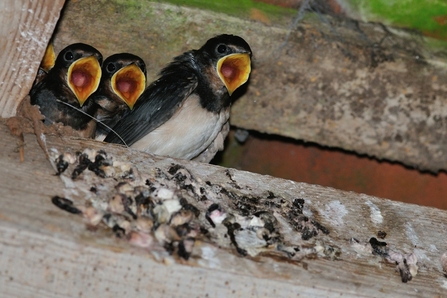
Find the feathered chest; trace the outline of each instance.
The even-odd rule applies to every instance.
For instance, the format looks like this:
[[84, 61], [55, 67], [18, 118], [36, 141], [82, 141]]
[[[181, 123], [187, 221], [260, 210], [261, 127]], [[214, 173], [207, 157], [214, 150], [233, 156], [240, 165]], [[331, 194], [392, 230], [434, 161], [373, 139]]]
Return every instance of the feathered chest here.
[[229, 108], [225, 109], [218, 113], [208, 111], [201, 106], [199, 101], [199, 97], [192, 95], [186, 100], [181, 108], [166, 122], [132, 145], [131, 147], [150, 153], [184, 159], [191, 159], [197, 156], [209, 146], [214, 140], [222, 129], [223, 125], [229, 120]]

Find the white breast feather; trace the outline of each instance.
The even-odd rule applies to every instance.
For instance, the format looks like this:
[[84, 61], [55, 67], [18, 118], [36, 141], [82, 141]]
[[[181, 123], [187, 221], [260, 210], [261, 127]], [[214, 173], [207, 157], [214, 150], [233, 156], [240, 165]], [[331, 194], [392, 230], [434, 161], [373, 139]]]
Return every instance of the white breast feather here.
[[229, 108], [219, 114], [210, 112], [201, 107], [197, 96], [191, 96], [184, 104], [182, 108], [170, 119], [165, 123], [132, 145], [131, 147], [143, 151], [154, 154], [184, 159], [191, 159], [197, 156], [211, 144], [229, 118]]

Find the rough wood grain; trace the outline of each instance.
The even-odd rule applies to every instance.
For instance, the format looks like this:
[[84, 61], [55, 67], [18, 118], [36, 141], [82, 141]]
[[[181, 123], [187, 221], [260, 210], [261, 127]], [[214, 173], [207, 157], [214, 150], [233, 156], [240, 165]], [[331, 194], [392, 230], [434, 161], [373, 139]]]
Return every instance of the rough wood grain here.
[[[306, 206], [306, 214], [329, 229], [329, 235], [320, 234], [308, 240], [299, 240], [301, 236], [286, 221], [281, 222], [283, 239], [316, 247], [320, 241], [338, 249], [340, 254], [333, 258], [316, 255], [296, 261], [264, 255], [253, 258], [240, 256], [234, 247], [217, 244], [211, 241], [196, 244], [193, 258], [187, 261], [171, 258], [158, 261], [146, 250], [133, 247], [103, 227], [96, 230], [88, 229], [81, 217], [65, 213], [51, 204], [51, 196], [70, 194], [47, 160], [34, 135], [25, 135], [25, 162], [19, 162], [18, 147], [22, 144], [0, 123], [0, 179], [3, 183], [0, 192], [0, 296], [15, 297], [143, 296], [189, 297], [194, 296], [240, 297], [279, 296], [326, 296], [343, 295], [348, 297], [389, 295], [395, 297], [444, 296], [447, 283], [438, 259], [447, 247], [443, 235], [446, 229], [447, 215], [445, 211], [412, 205], [244, 172], [198, 163], [161, 158], [120, 147], [87, 140], [48, 135], [44, 139], [49, 148], [74, 151], [89, 148], [104, 148], [107, 152], [135, 164], [141, 172], [149, 172], [155, 167], [166, 169], [174, 162], [184, 165], [195, 176], [243, 194], [259, 196], [272, 192], [289, 204], [296, 198], [304, 199]], [[333, 61], [314, 62], [320, 58], [294, 49], [314, 44], [319, 49], [339, 44], [340, 40], [317, 39], [331, 30], [316, 31], [311, 23], [303, 24], [292, 38], [289, 45], [281, 50], [285, 55], [277, 59], [272, 58], [287, 31], [283, 28], [267, 27], [225, 16], [161, 4], [146, 4], [148, 9], [140, 12], [140, 20], [149, 17], [160, 24], [174, 26], [165, 32], [144, 33], [123, 9], [119, 9], [110, 2], [71, 1], [68, 11], [76, 6], [80, 14], [68, 12], [69, 18], [79, 18], [67, 36], [67, 44], [73, 42], [73, 35], [79, 33], [80, 38], [92, 38], [85, 20], [99, 21], [98, 16], [105, 12], [114, 12], [118, 24], [126, 24], [129, 35], [105, 34], [111, 27], [100, 22], [96, 34], [104, 35], [89, 41], [109, 54], [121, 45], [115, 41], [151, 40], [155, 48], [165, 51], [154, 53], [152, 75], [174, 55], [203, 43], [204, 36], [230, 30], [247, 38], [259, 56], [248, 93], [236, 106], [234, 118], [236, 122], [238, 110], [245, 116], [254, 111], [253, 120], [259, 116], [266, 125], [255, 129], [289, 135], [277, 118], [296, 119], [284, 99], [292, 99], [309, 105], [308, 122], [324, 120], [333, 119], [326, 114], [318, 115], [328, 106], [311, 101], [314, 97], [290, 96], [299, 91], [305, 94], [310, 90], [305, 83], [318, 81], [323, 67], [329, 74], [323, 80], [333, 80], [333, 74], [347, 73], [357, 85], [341, 80], [335, 91], [346, 92], [338, 116], [326, 127], [331, 132], [348, 134], [350, 130], [333, 128], [346, 122], [355, 128], [359, 121], [370, 119], [367, 129], [387, 120], [363, 117], [374, 107], [366, 106], [360, 115], [352, 104], [361, 102], [349, 92], [379, 76], [378, 85], [391, 74], [398, 76], [402, 85], [386, 86], [392, 89], [401, 87], [411, 81], [415, 90], [430, 90], [426, 101], [415, 107], [405, 92], [403, 97], [393, 89], [389, 98], [391, 105], [382, 110], [387, 117], [396, 103], [409, 103], [411, 111], [399, 106], [395, 120], [411, 130], [402, 141], [408, 150], [395, 158], [404, 161], [411, 156], [410, 163], [433, 169], [443, 168], [443, 155], [436, 155], [439, 165], [434, 168], [426, 156], [438, 150], [431, 141], [436, 137], [442, 146], [443, 136], [429, 133], [421, 142], [420, 133], [444, 121], [439, 92], [445, 91], [436, 82], [441, 79], [442, 70], [434, 79], [436, 57], [424, 60], [427, 64], [407, 65], [408, 51], [394, 43], [395, 64], [388, 64], [381, 49], [377, 52], [369, 46], [350, 45], [349, 53], [356, 53], [358, 59], [344, 61], [358, 70], [344, 69]], [[12, 66], [1, 71], [0, 107], [6, 117], [14, 114], [15, 108], [31, 84], [38, 65], [36, 57], [42, 56], [48, 35], [54, 25], [62, 2], [53, 2], [50, 11], [46, 7], [49, 3], [10, 1], [2, 8], [0, 20], [8, 20], [0, 32], [7, 42], [4, 58]], [[388, 234], [385, 240], [389, 248], [402, 253], [414, 253], [418, 259], [419, 272], [409, 283], [403, 283], [394, 265], [375, 255], [356, 249], [349, 240], [354, 237], [364, 244], [380, 230]], [[349, 138], [350, 149], [371, 153], [377, 148], [376, 137], [365, 144], [364, 131], [359, 128]], [[413, 81], [405, 75], [399, 78], [401, 65], [407, 66], [427, 85], [419, 86], [420, 79]], [[282, 75], [284, 62], [291, 66], [296, 61], [318, 70], [314, 73], [291, 67]], [[399, 149], [390, 140], [387, 151], [377, 151], [377, 156], [390, 158]], [[420, 124], [422, 128], [413, 133], [413, 120], [422, 119], [420, 111], [427, 111], [427, 117], [433, 120]], [[229, 201], [222, 200], [221, 205], [236, 214], [240, 211]], [[371, 146], [371, 151], [363, 151], [354, 146], [357, 135], [361, 144]], [[280, 67], [273, 74], [266, 72], [273, 63]], [[340, 58], [329, 51], [322, 51], [329, 59]], [[192, 38], [181, 27], [201, 34]], [[328, 140], [319, 143], [339, 146], [326, 135]], [[237, 108], [244, 100], [250, 111]], [[386, 131], [396, 132], [392, 122]], [[271, 98], [279, 101], [279, 105], [270, 105]], [[317, 85], [315, 90], [323, 92], [324, 86]], [[366, 63], [359, 71], [357, 63]], [[141, 42], [146, 51], [152, 48]], [[368, 58], [362, 56], [366, 47]], [[372, 59], [374, 55], [379, 55], [379, 61]], [[247, 121], [243, 127], [252, 128]]]
[[26, 0], [6, 0], [2, 2], [0, 9], [0, 46], [2, 53], [0, 57], [0, 103], [0, 117], [10, 117], [16, 115], [16, 109], [22, 99], [29, 91], [36, 75], [38, 67], [43, 56], [48, 42], [59, 18], [59, 14], [65, 1], [61, 0], [28, 1]]
[[[174, 163], [182, 164], [197, 177], [231, 189], [237, 186], [253, 195], [262, 195], [269, 191], [289, 201], [299, 197], [305, 200], [308, 214], [330, 230], [329, 235], [319, 235], [305, 242], [310, 246], [322, 241], [340, 249], [340, 255], [333, 260], [323, 257], [305, 258], [297, 262], [263, 256], [254, 259], [240, 256], [233, 247], [220, 249], [211, 242], [197, 244], [195, 256], [188, 261], [166, 258], [165, 263], [156, 261], [146, 250], [130, 246], [127, 242], [114, 237], [112, 233], [103, 227], [95, 231], [87, 228], [81, 217], [69, 214], [51, 204], [51, 196], [68, 194], [61, 180], [57, 177], [33, 135], [25, 135], [25, 161], [20, 164], [16, 140], [2, 124], [0, 130], [2, 145], [0, 160], [0, 180], [5, 182], [0, 191], [0, 296], [69, 297], [104, 295], [108, 296], [125, 295], [129, 297], [148, 296], [185, 297], [210, 295], [218, 297], [313, 296], [331, 296], [335, 295], [375, 297], [385, 295], [396, 297], [442, 296], [447, 287], [439, 259], [446, 246], [443, 234], [446, 229], [447, 213], [438, 209], [416, 206], [333, 189], [232, 170], [230, 179], [225, 168], [191, 162], [160, 158], [124, 148], [87, 140], [46, 136], [47, 147], [73, 151], [88, 148], [103, 148], [109, 153], [136, 164], [141, 172], [149, 171], [156, 167], [164, 169]], [[385, 240], [391, 249], [405, 253], [414, 252], [418, 257], [419, 272], [409, 283], [402, 283], [395, 266], [374, 255], [356, 251], [350, 243], [351, 236], [366, 242], [380, 230], [388, 234]], [[295, 230], [283, 230], [285, 238], [293, 240], [301, 236]], [[223, 207], [230, 208], [232, 203], [222, 201]]]
[[[176, 55], [192, 48], [197, 48], [210, 37], [224, 32], [242, 35], [251, 45], [254, 55], [254, 68], [246, 94], [237, 100], [232, 110], [231, 123], [236, 126], [362, 153], [382, 159], [397, 161], [422, 169], [434, 171], [447, 168], [447, 159], [445, 125], [447, 117], [445, 98], [446, 88], [443, 83], [446, 79], [446, 67], [445, 50], [429, 49], [424, 38], [417, 34], [389, 28], [377, 24], [335, 19], [325, 16], [309, 15], [290, 32], [288, 27], [277, 25], [270, 26], [217, 13], [159, 3], [136, 1], [128, 6], [118, 1], [69, 1], [55, 37], [57, 49], [77, 41], [83, 41], [95, 45], [106, 56], [116, 52], [128, 51], [142, 56], [148, 65], [149, 80], [153, 79], [158, 71]], [[112, 29], [109, 20], [114, 19]]]

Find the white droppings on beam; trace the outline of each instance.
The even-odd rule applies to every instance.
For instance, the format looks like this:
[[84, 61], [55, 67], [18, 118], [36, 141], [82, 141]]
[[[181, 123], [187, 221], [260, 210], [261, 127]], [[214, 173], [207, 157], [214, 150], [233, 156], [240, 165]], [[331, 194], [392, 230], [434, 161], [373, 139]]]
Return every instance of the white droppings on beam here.
[[340, 227], [345, 224], [344, 223], [343, 218], [348, 212], [344, 205], [340, 202], [340, 201], [336, 200], [335, 201], [331, 201], [326, 207], [324, 210], [320, 210], [320, 212], [331, 225]]
[[421, 249], [418, 247], [424, 247], [419, 238], [411, 223], [407, 222], [405, 225], [405, 233], [407, 237], [411, 242], [414, 247], [415, 247], [414, 252], [419, 260], [425, 260], [430, 261], [430, 259], [427, 255], [425, 249]]
[[218, 249], [210, 246], [202, 246], [201, 248], [202, 254], [202, 258], [203, 259], [199, 260], [199, 264], [205, 265], [210, 268], [219, 268], [222, 266], [219, 258], [217, 257], [216, 256], [216, 250]]
[[429, 246], [429, 250], [432, 252], [439, 252], [439, 251], [436, 246], [437, 245], [431, 244]]
[[419, 238], [416, 233], [416, 232], [413, 227], [411, 223], [407, 222], [405, 225], [405, 233], [407, 237], [412, 243], [414, 246], [418, 246], [421, 244]]
[[370, 215], [371, 221], [376, 225], [382, 224], [383, 220], [383, 217], [379, 208], [373, 203], [369, 200], [368, 200], [364, 203], [369, 206], [371, 214]]
[[310, 207], [311, 205], [312, 207], [312, 201], [310, 199], [306, 198], [304, 198], [305, 204], [302, 211], [304, 216], [311, 217], [313, 216], [313, 213]]
[[438, 281], [441, 287], [445, 289], [447, 289], [447, 279], [445, 278], [439, 278]]

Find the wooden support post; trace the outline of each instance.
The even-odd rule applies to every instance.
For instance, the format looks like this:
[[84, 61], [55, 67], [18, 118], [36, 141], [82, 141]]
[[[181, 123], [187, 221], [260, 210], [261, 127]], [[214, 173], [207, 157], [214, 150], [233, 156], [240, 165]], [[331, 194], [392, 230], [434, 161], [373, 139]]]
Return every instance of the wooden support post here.
[[2, 54], [0, 56], [0, 102], [0, 117], [10, 117], [15, 115], [18, 106], [22, 99], [27, 95], [37, 73], [38, 67], [43, 56], [48, 43], [58, 20], [60, 12], [65, 1], [63, 0], [45, 0], [41, 1], [15, 0], [4, 0], [0, 8], [0, 46]]

